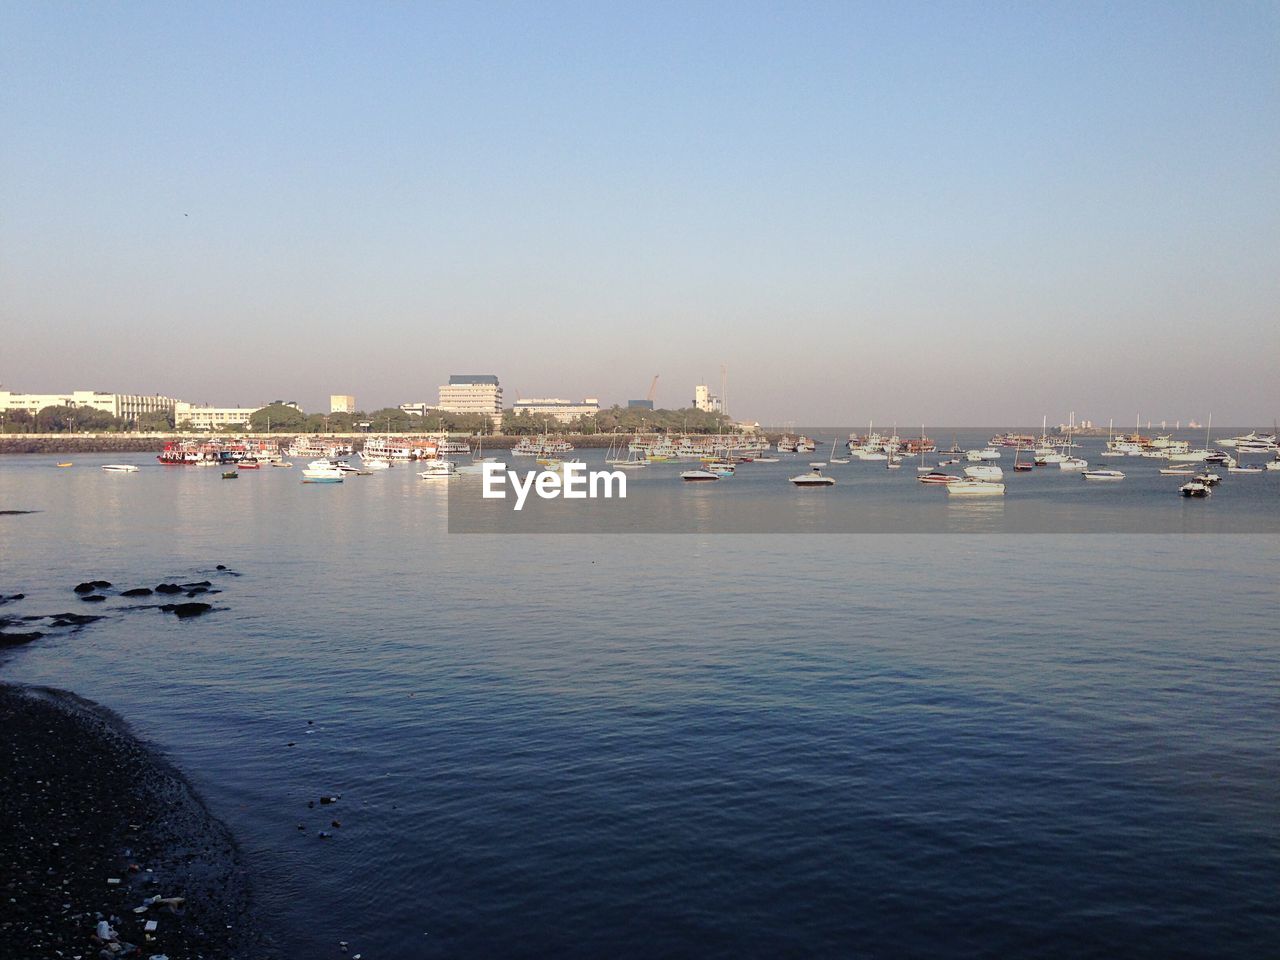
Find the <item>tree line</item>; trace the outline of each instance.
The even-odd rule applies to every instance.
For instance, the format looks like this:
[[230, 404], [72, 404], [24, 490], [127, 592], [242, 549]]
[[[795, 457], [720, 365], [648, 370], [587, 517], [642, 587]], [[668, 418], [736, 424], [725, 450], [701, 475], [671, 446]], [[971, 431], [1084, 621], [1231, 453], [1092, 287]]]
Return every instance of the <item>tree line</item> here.
[[[419, 434], [443, 432], [473, 434], [493, 432], [491, 419], [484, 415], [428, 410], [426, 417], [394, 408], [382, 408], [371, 412], [310, 414], [282, 402], [247, 412], [245, 423], [228, 424], [217, 432], [226, 433], [400, 433]], [[502, 416], [502, 434], [521, 436], [555, 433], [591, 434], [602, 433], [684, 433], [699, 434], [729, 432], [729, 420], [722, 414], [691, 409], [651, 409], [614, 407], [561, 424], [553, 417], [508, 409]], [[175, 423], [172, 414], [161, 411], [145, 413], [136, 418], [117, 418], [101, 410], [80, 406], [48, 406], [35, 413], [24, 410], [0, 411], [0, 433], [162, 432], [197, 432], [190, 421]]]

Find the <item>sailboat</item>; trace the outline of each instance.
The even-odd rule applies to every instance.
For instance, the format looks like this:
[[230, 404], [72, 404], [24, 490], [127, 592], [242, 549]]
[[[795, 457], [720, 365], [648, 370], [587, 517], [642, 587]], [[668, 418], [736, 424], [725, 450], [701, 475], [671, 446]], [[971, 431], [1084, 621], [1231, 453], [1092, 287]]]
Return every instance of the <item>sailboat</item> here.
[[836, 457], [835, 453], [837, 441], [833, 439], [831, 452], [829, 456], [829, 462], [835, 464], [847, 464], [851, 462], [851, 457]]
[[916, 467], [917, 473], [923, 474], [932, 472], [934, 468], [930, 467], [925, 464], [925, 433], [924, 426], [922, 423], [921, 432], [920, 464]]

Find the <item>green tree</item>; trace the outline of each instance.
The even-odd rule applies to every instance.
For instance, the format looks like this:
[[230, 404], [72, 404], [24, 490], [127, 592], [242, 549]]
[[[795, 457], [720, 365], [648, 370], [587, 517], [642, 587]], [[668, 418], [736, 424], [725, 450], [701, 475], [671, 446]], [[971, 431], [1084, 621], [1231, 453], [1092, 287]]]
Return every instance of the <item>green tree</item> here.
[[308, 417], [302, 411], [279, 402], [275, 402], [250, 413], [248, 420], [252, 432], [267, 432], [269, 427], [271, 432], [303, 432]]
[[136, 429], [145, 432], [166, 432], [173, 429], [174, 421], [172, 412], [166, 411], [149, 411], [140, 415], [135, 422]]

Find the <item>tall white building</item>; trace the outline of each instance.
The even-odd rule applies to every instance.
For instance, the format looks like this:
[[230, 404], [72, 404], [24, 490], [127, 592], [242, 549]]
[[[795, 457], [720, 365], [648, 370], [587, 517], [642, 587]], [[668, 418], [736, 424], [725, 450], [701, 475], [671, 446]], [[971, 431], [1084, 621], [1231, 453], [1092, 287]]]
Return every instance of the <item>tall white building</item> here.
[[73, 391], [69, 393], [46, 395], [15, 393], [8, 391], [0, 391], [0, 410], [24, 410], [34, 414], [49, 406], [87, 407], [127, 420], [132, 420], [144, 413], [155, 412], [173, 413], [177, 401], [167, 396], [130, 395], [92, 391]]
[[356, 413], [355, 397], [348, 395], [330, 395], [330, 414], [338, 413], [351, 414]]
[[478, 413], [488, 416], [496, 429], [500, 429], [502, 416], [502, 390], [496, 375], [451, 375], [448, 385], [440, 385], [438, 409], [448, 412], [461, 413]]
[[517, 401], [513, 406], [514, 413], [528, 412], [530, 415], [551, 417], [562, 423], [568, 423], [579, 417], [595, 415], [599, 410], [598, 398], [589, 397], [579, 401], [573, 401], [555, 398], [528, 398]]
[[695, 385], [694, 404], [695, 409], [707, 412], [722, 412], [722, 402], [720, 398], [712, 394], [708, 385]]

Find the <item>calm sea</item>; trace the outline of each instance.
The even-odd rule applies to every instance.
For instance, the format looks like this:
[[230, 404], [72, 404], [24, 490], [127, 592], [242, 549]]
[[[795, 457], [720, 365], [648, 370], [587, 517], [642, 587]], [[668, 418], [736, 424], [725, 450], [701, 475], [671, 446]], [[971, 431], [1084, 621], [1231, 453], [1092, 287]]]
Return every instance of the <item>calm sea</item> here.
[[[129, 586], [208, 577], [221, 588], [214, 614], [186, 622], [112, 598], [100, 625], [7, 653], [0, 677], [66, 687], [119, 711], [177, 762], [242, 842], [265, 918], [291, 956], [339, 957], [338, 940], [365, 957], [672, 957], [1273, 956], [1280, 939], [1280, 630], [1280, 539], [1272, 535], [848, 535], [471, 536], [447, 533], [447, 492], [403, 467], [329, 487], [300, 484], [299, 470], [266, 469], [224, 482], [216, 469], [144, 467], [137, 475], [102, 474], [97, 465], [146, 456], [77, 456], [75, 468], [55, 469], [53, 456], [0, 458], [0, 509], [40, 512], [0, 518], [0, 593], [26, 592], [14, 614], [83, 610], [70, 588], [87, 577]], [[1280, 508], [1280, 476], [1227, 478], [1212, 505], [1222, 511], [1232, 485], [1265, 517]], [[671, 473], [644, 481], [655, 509], [690, 494]], [[754, 511], [766, 496], [793, 497], [780, 463], [777, 483], [742, 502]], [[335, 792], [338, 805], [310, 810], [307, 802]], [[901, 477], [901, 496], [917, 496], [913, 476]], [[331, 841], [315, 837], [338, 817]]]

